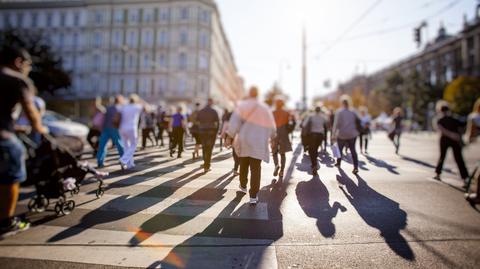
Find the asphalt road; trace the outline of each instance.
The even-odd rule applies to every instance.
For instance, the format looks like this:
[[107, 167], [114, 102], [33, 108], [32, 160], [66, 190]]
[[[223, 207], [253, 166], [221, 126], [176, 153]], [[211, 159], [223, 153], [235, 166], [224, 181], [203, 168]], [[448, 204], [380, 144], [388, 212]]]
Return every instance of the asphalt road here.
[[[279, 268], [478, 268], [480, 264], [480, 212], [465, 201], [456, 167], [450, 152], [447, 160], [441, 182], [432, 179], [438, 154], [437, 137], [431, 134], [407, 134], [403, 136], [399, 155], [395, 155], [393, 147], [384, 133], [375, 134], [370, 144], [369, 156], [360, 155], [360, 172], [357, 177], [351, 173], [352, 167], [348, 158], [339, 170], [333, 166], [333, 159], [327, 154], [321, 154], [319, 176], [314, 178], [309, 172], [309, 159], [295, 139], [294, 151], [287, 155], [287, 173], [284, 179], [273, 183], [273, 164], [262, 164], [262, 188], [259, 195], [260, 203], [255, 207], [247, 205], [248, 197], [237, 194], [238, 179], [230, 173], [233, 163], [230, 151], [216, 149], [211, 173], [202, 174], [201, 161], [191, 161], [190, 146], [182, 159], [169, 158], [167, 150], [152, 147], [136, 154], [137, 166], [134, 171], [120, 172], [115, 155], [110, 156], [105, 170], [112, 173], [105, 181], [108, 185], [104, 196], [97, 200], [94, 194], [97, 185], [94, 179], [86, 179], [79, 193], [71, 198], [76, 201], [77, 208], [68, 216], [56, 217], [51, 205], [46, 212], [26, 214], [34, 225], [30, 230], [0, 241], [0, 268]], [[470, 171], [480, 159], [480, 144], [465, 147], [465, 157]], [[33, 188], [23, 188], [18, 213], [25, 212], [28, 200], [34, 193]]]

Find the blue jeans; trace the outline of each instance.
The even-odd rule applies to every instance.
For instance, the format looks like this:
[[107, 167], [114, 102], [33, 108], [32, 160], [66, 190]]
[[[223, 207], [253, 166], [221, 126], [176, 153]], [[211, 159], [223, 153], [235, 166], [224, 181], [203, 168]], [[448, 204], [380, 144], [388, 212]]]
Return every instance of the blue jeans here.
[[105, 158], [106, 158], [107, 152], [106, 150], [108, 141], [111, 139], [113, 143], [116, 147], [120, 156], [122, 156], [124, 152], [124, 148], [121, 140], [120, 137], [118, 129], [114, 128], [104, 128], [100, 136], [99, 142], [99, 146], [97, 154], [97, 162], [98, 166], [103, 166]]
[[8, 136], [4, 136], [0, 138], [0, 184], [11, 184], [24, 182], [26, 179], [26, 167], [25, 163], [26, 155], [26, 151], [24, 146], [20, 140], [13, 133], [9, 133]]

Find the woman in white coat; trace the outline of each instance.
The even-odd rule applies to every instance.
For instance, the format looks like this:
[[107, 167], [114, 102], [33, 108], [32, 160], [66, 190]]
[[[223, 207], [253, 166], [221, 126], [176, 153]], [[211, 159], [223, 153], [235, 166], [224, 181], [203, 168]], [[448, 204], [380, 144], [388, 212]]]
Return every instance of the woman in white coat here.
[[260, 187], [261, 175], [261, 161], [269, 162], [269, 157], [270, 153], [269, 146], [269, 139], [273, 139], [276, 134], [276, 129], [274, 117], [269, 107], [262, 102], [257, 100], [259, 90], [255, 87], [250, 87], [248, 98], [240, 102], [230, 119], [227, 132], [228, 138], [226, 142], [227, 147], [232, 141], [234, 136], [233, 146], [239, 158], [240, 166], [240, 192], [247, 193], [248, 172], [250, 169], [250, 204], [255, 205], [258, 201], [258, 192]]
[[119, 130], [121, 138], [124, 144], [124, 154], [120, 157], [120, 162], [122, 169], [130, 169], [135, 166], [134, 161], [134, 154], [136, 150], [138, 139], [138, 130], [139, 118], [141, 113], [143, 109], [143, 105], [139, 104], [141, 99], [136, 94], [132, 94], [129, 98], [129, 104], [124, 105], [120, 109], [121, 119], [120, 126]]

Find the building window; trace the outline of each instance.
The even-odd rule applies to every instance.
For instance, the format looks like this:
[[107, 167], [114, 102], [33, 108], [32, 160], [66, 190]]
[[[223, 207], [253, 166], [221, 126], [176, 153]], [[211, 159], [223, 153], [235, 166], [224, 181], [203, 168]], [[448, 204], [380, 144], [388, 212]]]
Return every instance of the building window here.
[[143, 64], [144, 70], [148, 70], [152, 68], [151, 67], [150, 58], [148, 54], [145, 54], [143, 60]]
[[61, 13], [60, 16], [60, 25], [61, 27], [65, 27], [66, 25], [66, 15], [65, 13]]
[[166, 90], [166, 80], [163, 78], [161, 78], [157, 80], [157, 89], [159, 93], [164, 93]]
[[137, 32], [134, 30], [133, 30], [128, 33], [128, 46], [130, 46], [132, 48], [136, 47], [138, 41], [137, 38]]
[[128, 69], [131, 70], [135, 69], [136, 64], [136, 60], [134, 55], [130, 54], [128, 57]]
[[38, 14], [36, 13], [32, 13], [31, 20], [31, 26], [32, 28], [36, 28], [38, 24]]
[[206, 55], [201, 54], [199, 58], [199, 68], [203, 70], [204, 70], [208, 69], [209, 65], [208, 60]]
[[74, 48], [78, 47], [79, 43], [78, 45], [79, 37], [78, 33], [74, 33], [73, 35], [73, 39], [72, 43], [73, 47], [76, 47]]
[[208, 24], [210, 20], [210, 12], [207, 10], [202, 10], [200, 13], [200, 21], [204, 23], [207, 23]]
[[160, 31], [158, 38], [159, 39], [158, 42], [160, 46], [165, 47], [168, 45], [168, 32], [165, 30], [161, 30], [163, 31]]
[[200, 40], [199, 44], [201, 49], [207, 49], [209, 45], [209, 38], [207, 34], [208, 33], [202, 32], [200, 34]]
[[180, 33], [180, 45], [185, 46], [188, 44], [188, 32], [186, 30], [182, 30]]
[[170, 11], [169, 8], [161, 8], [159, 13], [160, 15], [160, 21], [163, 22], [168, 22], [169, 20], [170, 15]]
[[46, 26], [48, 27], [52, 27], [52, 25], [53, 15], [51, 13], [47, 13], [46, 20]]
[[74, 15], [74, 26], [79, 26], [80, 24], [80, 16], [79, 12], [75, 12]]
[[167, 68], [167, 62], [166, 55], [164, 54], [160, 54], [159, 58], [158, 63], [161, 68]]
[[149, 23], [153, 22], [154, 18], [154, 9], [146, 9], [145, 11], [144, 9], [143, 18], [143, 22], [145, 23]]
[[179, 54], [179, 69], [182, 70], [186, 70], [187, 68], [187, 57], [186, 53], [183, 53], [183, 52]]
[[184, 94], [186, 92], [187, 88], [187, 83], [185, 78], [181, 77], [180, 79], [179, 77], [178, 84], [178, 91], [180, 94]]
[[101, 24], [103, 21], [103, 15], [101, 11], [96, 11], [94, 17], [94, 22], [97, 24]]
[[114, 22], [118, 24], [124, 23], [125, 19], [124, 17], [125, 13], [125, 10], [117, 9], [119, 10], [115, 10], [114, 18]]
[[23, 17], [24, 19], [23, 13], [18, 13], [17, 16], [17, 26], [20, 28], [24, 27], [23, 26]]
[[153, 45], [153, 39], [152, 30], [146, 30], [143, 32], [142, 45], [150, 47]]
[[180, 10], [180, 19], [183, 20], [187, 20], [189, 16], [189, 11], [187, 7], [182, 7]]
[[58, 46], [61, 48], [63, 48], [65, 44], [65, 37], [63, 33], [60, 33], [59, 35]]
[[94, 55], [93, 60], [93, 70], [95, 71], [99, 71], [100, 69], [100, 55]]
[[94, 34], [94, 47], [96, 48], [100, 48], [102, 45], [102, 38], [101, 33], [98, 33], [98, 32]]
[[113, 40], [114, 45], [118, 47], [122, 45], [121, 31], [120, 30], [116, 30], [114, 33]]
[[129, 23], [137, 23], [139, 20], [139, 10], [137, 9], [132, 9], [130, 10], [129, 11]]

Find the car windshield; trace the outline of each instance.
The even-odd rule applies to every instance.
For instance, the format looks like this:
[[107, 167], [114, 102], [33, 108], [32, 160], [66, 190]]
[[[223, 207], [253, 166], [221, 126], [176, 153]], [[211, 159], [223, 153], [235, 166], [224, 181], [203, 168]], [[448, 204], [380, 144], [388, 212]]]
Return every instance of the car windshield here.
[[59, 121], [69, 121], [70, 119], [62, 115], [52, 111], [46, 111], [43, 116], [42, 119], [42, 120], [46, 122]]

